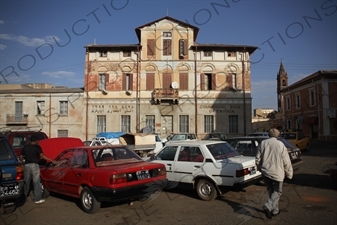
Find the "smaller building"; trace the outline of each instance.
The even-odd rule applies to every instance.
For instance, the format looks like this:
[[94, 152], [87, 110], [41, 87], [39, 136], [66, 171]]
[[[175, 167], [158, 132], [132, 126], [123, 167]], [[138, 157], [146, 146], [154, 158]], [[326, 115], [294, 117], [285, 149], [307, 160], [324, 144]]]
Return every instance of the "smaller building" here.
[[282, 124], [284, 129], [301, 130], [305, 135], [317, 140], [337, 140], [337, 121], [336, 117], [337, 99], [337, 70], [320, 70], [289, 86], [283, 86], [279, 93], [279, 97], [281, 104], [280, 111], [283, 112]]

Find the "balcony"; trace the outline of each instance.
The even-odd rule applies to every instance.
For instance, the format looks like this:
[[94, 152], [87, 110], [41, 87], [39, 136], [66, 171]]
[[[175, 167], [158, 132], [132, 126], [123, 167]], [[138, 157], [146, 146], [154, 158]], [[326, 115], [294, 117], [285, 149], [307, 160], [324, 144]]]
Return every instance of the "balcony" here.
[[14, 114], [7, 114], [6, 117], [6, 124], [9, 125], [27, 125], [28, 123], [28, 116], [26, 115], [19, 116]]
[[174, 104], [178, 104], [179, 102], [179, 93], [178, 89], [170, 88], [168, 89], [155, 89], [152, 94], [152, 104], [161, 105], [159, 104], [165, 103]]

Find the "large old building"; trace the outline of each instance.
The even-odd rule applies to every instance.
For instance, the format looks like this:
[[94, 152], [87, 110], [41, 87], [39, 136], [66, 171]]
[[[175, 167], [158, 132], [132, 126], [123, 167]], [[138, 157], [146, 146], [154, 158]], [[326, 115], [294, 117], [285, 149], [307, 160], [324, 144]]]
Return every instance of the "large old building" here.
[[86, 46], [85, 87], [85, 97], [84, 102], [87, 108], [85, 127], [86, 138], [90, 138], [100, 131], [112, 131], [139, 132], [143, 127], [151, 128], [162, 137], [166, 137], [170, 132], [196, 132], [199, 138], [208, 132], [225, 132], [228, 136], [243, 135], [251, 131], [251, 110], [250, 55], [258, 48], [254, 46], [219, 44], [201, 44], [196, 42], [199, 28], [167, 16], [138, 27], [135, 30], [139, 43], [135, 44], [90, 44]]

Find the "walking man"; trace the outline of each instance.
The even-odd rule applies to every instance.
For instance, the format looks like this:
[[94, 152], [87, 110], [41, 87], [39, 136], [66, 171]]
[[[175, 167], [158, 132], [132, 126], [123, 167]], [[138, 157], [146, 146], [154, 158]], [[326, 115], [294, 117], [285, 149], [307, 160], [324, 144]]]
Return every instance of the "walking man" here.
[[278, 204], [280, 197], [282, 193], [282, 188], [285, 175], [288, 179], [292, 179], [293, 175], [293, 170], [291, 162], [286, 148], [282, 142], [276, 139], [280, 133], [277, 129], [274, 128], [269, 130], [269, 134], [270, 138], [262, 141], [258, 148], [256, 156], [256, 164], [259, 171], [261, 171], [268, 193], [269, 197], [266, 203], [262, 207], [264, 211], [267, 218], [272, 219], [272, 217], [277, 215], [280, 213]]
[[39, 204], [44, 203], [45, 199], [42, 199], [42, 192], [40, 182], [40, 170], [39, 163], [40, 159], [44, 159], [47, 161], [53, 161], [47, 157], [42, 153], [42, 148], [38, 145], [38, 141], [36, 136], [32, 135], [30, 139], [30, 144], [24, 146], [21, 152], [20, 156], [20, 160], [22, 163], [25, 158], [24, 175], [24, 182], [25, 180], [24, 191], [25, 197], [27, 198], [29, 193], [31, 180], [33, 180], [34, 193], [34, 197], [33, 199], [36, 204]]

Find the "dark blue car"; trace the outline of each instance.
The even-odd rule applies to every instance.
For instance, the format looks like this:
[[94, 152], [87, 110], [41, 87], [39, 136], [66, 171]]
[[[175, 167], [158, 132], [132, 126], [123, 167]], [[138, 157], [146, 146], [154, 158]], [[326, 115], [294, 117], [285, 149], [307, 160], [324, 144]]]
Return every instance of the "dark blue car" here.
[[20, 202], [21, 197], [23, 192], [23, 183], [24, 185], [23, 176], [23, 167], [19, 162], [12, 147], [9, 143], [6, 137], [0, 134], [0, 214], [5, 213], [9, 213], [15, 211], [15, 210]]

